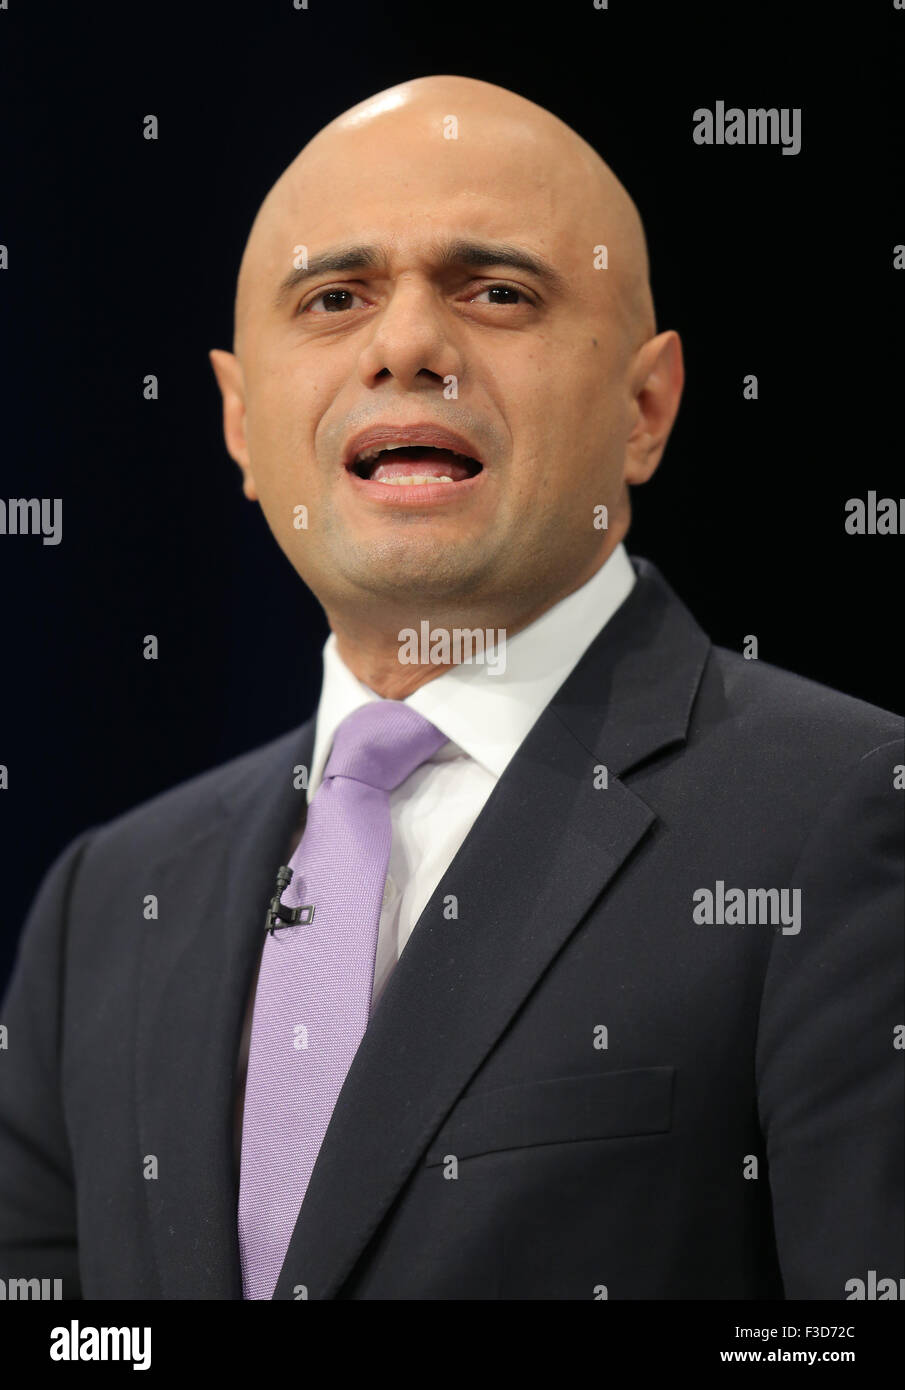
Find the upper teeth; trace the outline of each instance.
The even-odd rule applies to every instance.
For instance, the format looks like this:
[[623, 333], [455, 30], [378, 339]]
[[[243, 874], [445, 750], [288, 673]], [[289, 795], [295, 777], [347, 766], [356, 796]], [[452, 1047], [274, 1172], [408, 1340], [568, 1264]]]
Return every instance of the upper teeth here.
[[[408, 447], [413, 447], [413, 441], [387, 442], [361, 451], [356, 456], [356, 462], [367, 462], [378, 456], [382, 451], [393, 450]], [[438, 447], [429, 445], [423, 445], [420, 447]], [[457, 453], [448, 449], [447, 452]], [[465, 455], [458, 454], [459, 458]]]
[[425, 475], [396, 475], [375, 480], [384, 484], [408, 485], [415, 484], [427, 484], [437, 482], [453, 482], [452, 478], [446, 475], [436, 477]]

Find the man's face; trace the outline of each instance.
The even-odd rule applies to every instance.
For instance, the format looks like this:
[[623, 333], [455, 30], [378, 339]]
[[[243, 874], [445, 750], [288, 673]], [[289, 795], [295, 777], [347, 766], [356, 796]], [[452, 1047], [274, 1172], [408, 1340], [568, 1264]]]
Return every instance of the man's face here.
[[[568, 591], [595, 569], [608, 534], [595, 525], [595, 507], [614, 504], [620, 496], [630, 420], [625, 323], [595, 248], [608, 239], [598, 211], [591, 216], [583, 179], [552, 139], [515, 121], [469, 118], [457, 139], [446, 139], [436, 110], [401, 110], [338, 132], [329, 130], [308, 148], [260, 225], [245, 284], [241, 361], [247, 494], [258, 498], [281, 548], [327, 610], [350, 602], [410, 611], [479, 597], [488, 610], [529, 603], [537, 592]], [[372, 265], [358, 260], [302, 278], [279, 294], [303, 245], [310, 265], [358, 246], [371, 248]], [[418, 486], [365, 480], [382, 463], [399, 475], [441, 471], [461, 481]], [[361, 450], [410, 440], [409, 450], [354, 462]], [[467, 463], [418, 445], [451, 444], [480, 463]], [[307, 509], [307, 527], [298, 525], [299, 505]]]

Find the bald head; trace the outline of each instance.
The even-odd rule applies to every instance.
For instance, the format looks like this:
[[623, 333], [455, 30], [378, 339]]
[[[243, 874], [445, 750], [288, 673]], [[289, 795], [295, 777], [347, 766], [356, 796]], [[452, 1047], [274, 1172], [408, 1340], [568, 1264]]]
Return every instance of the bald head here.
[[510, 635], [593, 575], [623, 537], [630, 523], [629, 487], [645, 481], [657, 466], [677, 410], [684, 376], [677, 334], [656, 332], [644, 235], [637, 209], [617, 178], [585, 141], [551, 113], [500, 87], [463, 77], [439, 76], [409, 81], [362, 102], [331, 122], [309, 142], [265, 197], [247, 242], [237, 288], [235, 351], [210, 353], [223, 396], [227, 446], [243, 470], [246, 497], [259, 500], [278, 543], [323, 605], [347, 663], [377, 692], [397, 698], [432, 673], [400, 667], [397, 636], [427, 615], [440, 626], [504, 628]]
[[[467, 204], [469, 188], [499, 200], [511, 197], [514, 212], [534, 204], [545, 226], [565, 228], [574, 258], [590, 265], [593, 248], [606, 246], [606, 274], [598, 276], [602, 310], [616, 317], [628, 351], [650, 338], [656, 331], [645, 236], [638, 210], [618, 178], [590, 145], [554, 114], [507, 89], [475, 79], [449, 75], [418, 78], [388, 89], [356, 105], [325, 126], [298, 154], [266, 195], [251, 230], [240, 267], [235, 304], [235, 351], [241, 358], [246, 321], [297, 244], [306, 245], [314, 211], [338, 194], [337, 182], [373, 196], [383, 187], [392, 199], [417, 195], [422, 168], [436, 174], [438, 160], [448, 164], [450, 178], [467, 184], [460, 196]], [[359, 235], [354, 201], [347, 208], [350, 229]]]

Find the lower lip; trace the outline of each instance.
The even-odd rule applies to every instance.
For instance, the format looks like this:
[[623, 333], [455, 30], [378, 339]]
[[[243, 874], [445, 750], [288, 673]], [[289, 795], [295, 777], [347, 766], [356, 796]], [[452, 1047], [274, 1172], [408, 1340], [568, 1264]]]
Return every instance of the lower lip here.
[[472, 477], [456, 482], [441, 482], [409, 485], [385, 483], [360, 478], [354, 471], [347, 469], [346, 474], [355, 490], [363, 496], [384, 504], [416, 509], [428, 506], [442, 505], [468, 496], [480, 486], [484, 477], [484, 469]]

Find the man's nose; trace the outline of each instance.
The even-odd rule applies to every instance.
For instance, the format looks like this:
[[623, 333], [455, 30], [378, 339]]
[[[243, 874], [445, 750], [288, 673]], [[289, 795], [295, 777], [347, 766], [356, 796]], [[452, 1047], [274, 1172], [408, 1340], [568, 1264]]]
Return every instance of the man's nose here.
[[415, 280], [397, 282], [389, 299], [382, 309], [369, 341], [360, 356], [359, 369], [363, 384], [371, 386], [387, 373], [409, 390], [421, 374], [432, 378], [440, 385], [454, 377], [457, 384], [461, 376], [461, 353], [454, 341], [454, 326], [449, 319], [449, 314], [429, 284]]

